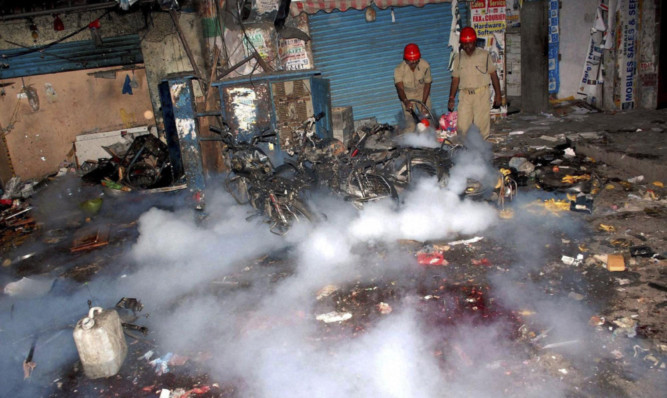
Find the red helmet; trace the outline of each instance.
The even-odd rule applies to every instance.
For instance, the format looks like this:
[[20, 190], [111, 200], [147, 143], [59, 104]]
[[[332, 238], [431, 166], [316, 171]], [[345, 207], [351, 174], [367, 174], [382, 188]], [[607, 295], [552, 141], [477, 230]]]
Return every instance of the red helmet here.
[[476, 41], [477, 37], [475, 30], [471, 27], [465, 27], [461, 30], [460, 35], [460, 42], [463, 43], [473, 43]]
[[421, 57], [420, 51], [418, 46], [414, 43], [410, 43], [405, 46], [404, 51], [404, 59], [408, 61], [415, 61], [420, 59]]

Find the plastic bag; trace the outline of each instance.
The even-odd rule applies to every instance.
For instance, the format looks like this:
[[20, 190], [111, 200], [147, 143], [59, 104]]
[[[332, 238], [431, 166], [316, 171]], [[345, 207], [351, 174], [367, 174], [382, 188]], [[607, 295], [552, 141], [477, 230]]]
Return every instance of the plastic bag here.
[[439, 121], [438, 140], [441, 142], [446, 139], [452, 137], [457, 134], [457, 123], [458, 115], [457, 111], [454, 111], [441, 115]]

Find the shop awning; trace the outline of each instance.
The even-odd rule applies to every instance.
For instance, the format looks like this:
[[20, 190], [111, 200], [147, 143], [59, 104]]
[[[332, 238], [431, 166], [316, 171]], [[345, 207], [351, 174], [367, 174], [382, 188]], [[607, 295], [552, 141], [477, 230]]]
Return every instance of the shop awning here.
[[380, 9], [384, 9], [392, 7], [412, 6], [421, 7], [427, 4], [449, 2], [452, 0], [303, 0], [305, 1], [292, 0], [290, 7], [290, 11], [291, 15], [295, 16], [303, 12], [309, 14], [313, 14], [322, 11], [329, 13], [335, 10], [345, 11], [349, 9], [355, 9], [359, 10], [364, 9], [373, 4]]

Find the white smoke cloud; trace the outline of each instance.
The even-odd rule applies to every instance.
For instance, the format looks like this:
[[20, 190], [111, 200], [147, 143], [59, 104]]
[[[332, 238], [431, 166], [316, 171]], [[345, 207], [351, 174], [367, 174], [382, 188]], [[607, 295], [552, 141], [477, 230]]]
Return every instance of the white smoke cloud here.
[[353, 221], [350, 227], [350, 234], [357, 240], [374, 240], [393, 241], [398, 239], [431, 240], [451, 238], [457, 234], [473, 234], [484, 230], [493, 225], [497, 218], [495, 210], [488, 204], [460, 198], [458, 194], [447, 189], [440, 188], [435, 180], [425, 178], [418, 181], [415, 189], [407, 192], [403, 205], [397, 211], [387, 203], [381, 203], [368, 205], [357, 220]]
[[[474, 397], [505, 396], [566, 396], [567, 384], [540, 368], [524, 365], [529, 356], [524, 345], [508, 339], [504, 334], [509, 325], [502, 319], [482, 325], [465, 322], [434, 328], [427, 326], [419, 306], [421, 297], [393, 296], [391, 315], [379, 315], [371, 305], [369, 321], [354, 337], [348, 324], [326, 326], [314, 318], [319, 313], [332, 310], [339, 304], [331, 297], [318, 303], [315, 293], [326, 284], [337, 284], [344, 293], [351, 284], [379, 285], [379, 281], [414, 280], [421, 271], [412, 255], [395, 246], [398, 239], [430, 240], [449, 239], [461, 234], [485, 234], [508, 248], [520, 248], [517, 265], [538, 269], [544, 255], [541, 249], [554, 238], [552, 224], [537, 216], [519, 217], [512, 223], [500, 222], [491, 204], [460, 198], [462, 181], [485, 174], [489, 159], [482, 144], [480, 151], [468, 150], [469, 160], [459, 158], [445, 189], [432, 179], [423, 179], [412, 189], [406, 192], [399, 207], [390, 201], [367, 204], [358, 214], [348, 203], [329, 198], [312, 203], [317, 213], [327, 213], [317, 225], [298, 225], [282, 238], [270, 233], [260, 217], [247, 221], [249, 206], [239, 206], [224, 192], [207, 192], [207, 218], [196, 218], [189, 209], [151, 208], [139, 218], [139, 237], [124, 259], [131, 264], [122, 278], [98, 278], [72, 296], [19, 303], [16, 311], [34, 312], [32, 317], [10, 319], [12, 302], [2, 298], [1, 327], [10, 329], [12, 338], [1, 340], [0, 345], [11, 353], [1, 362], [3, 374], [12, 374], [12, 389], [21, 385], [22, 375], [15, 372], [30, 344], [19, 336], [61, 317], [75, 322], [87, 312], [86, 301], [94, 291], [95, 303], [113, 303], [123, 296], [140, 298], [150, 318], [141, 318], [157, 341], [157, 351], [193, 355], [198, 352], [211, 353], [210, 379], [218, 381], [241, 380], [241, 395], [260, 397], [436, 397], [444, 395]], [[518, 271], [495, 275], [491, 281], [499, 301], [514, 308], [529, 306], [536, 311], [535, 323], [552, 330], [548, 343], [574, 338], [583, 342], [576, 347], [583, 357], [592, 347], [582, 343], [590, 338], [585, 322], [589, 313], [582, 304], [545, 295]], [[75, 354], [70, 339], [67, 353], [51, 366], [41, 363], [36, 377], [74, 360]], [[276, 255], [279, 259], [262, 263], [266, 255]], [[535, 383], [517, 380], [525, 376]], [[124, 366], [135, 366], [132, 358]], [[41, 309], [51, 313], [45, 318]]]
[[435, 132], [432, 128], [425, 129], [427, 130], [411, 133], [401, 134], [395, 138], [395, 142], [400, 146], [408, 147], [421, 148], [436, 148], [440, 147], [440, 143], [437, 140]]

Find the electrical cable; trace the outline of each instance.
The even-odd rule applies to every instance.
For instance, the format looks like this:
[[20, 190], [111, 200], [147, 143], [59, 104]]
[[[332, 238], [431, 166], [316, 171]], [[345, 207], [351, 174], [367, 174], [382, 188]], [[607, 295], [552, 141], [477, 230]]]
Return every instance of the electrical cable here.
[[[71, 37], [89, 28], [89, 24], [95, 21], [100, 19], [109, 14], [113, 10], [109, 9], [100, 16], [87, 24], [71, 33], [64, 36], [63, 37], [39, 47], [29, 49], [25, 51], [12, 54], [8, 54], [3, 56], [5, 58], [12, 58], [16, 57], [21, 56], [35, 52], [42, 51]], [[6, 39], [3, 39], [4, 41], [14, 45], [17, 45], [14, 43], [12, 43]]]

